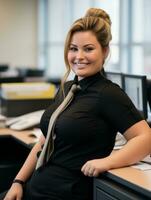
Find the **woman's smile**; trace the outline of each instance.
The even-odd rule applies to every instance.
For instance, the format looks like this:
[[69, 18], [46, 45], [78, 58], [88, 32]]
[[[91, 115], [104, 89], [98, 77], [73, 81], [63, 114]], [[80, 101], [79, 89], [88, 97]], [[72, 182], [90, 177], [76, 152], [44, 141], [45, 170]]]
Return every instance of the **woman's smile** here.
[[89, 67], [87, 66], [91, 63], [81, 62], [75, 62], [74, 65], [76, 66], [73, 66], [78, 68], [80, 68], [78, 69]]

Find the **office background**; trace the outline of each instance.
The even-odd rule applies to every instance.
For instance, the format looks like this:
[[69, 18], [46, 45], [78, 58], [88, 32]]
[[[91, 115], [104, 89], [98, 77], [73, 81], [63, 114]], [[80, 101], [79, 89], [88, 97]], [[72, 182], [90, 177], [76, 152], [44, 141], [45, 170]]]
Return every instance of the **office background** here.
[[[74, 20], [84, 15], [85, 11], [90, 7], [99, 7], [104, 9], [110, 14], [112, 21], [112, 29], [113, 39], [111, 45], [111, 53], [105, 67], [106, 71], [118, 72], [120, 77], [115, 75], [116, 81], [121, 77], [127, 77], [124, 73], [132, 74], [151, 75], [151, 26], [150, 22], [151, 14], [151, 0], [61, 0], [0, 0], [0, 65], [3, 64], [9, 65], [11, 69], [20, 68], [29, 68], [45, 70], [45, 74], [49, 79], [61, 78], [65, 68], [63, 58], [64, 41], [67, 31]], [[0, 131], [1, 138], [0, 143], [0, 156], [1, 160], [0, 171], [0, 193], [9, 187], [15, 175], [18, 171], [26, 158], [30, 150], [37, 140], [37, 138], [33, 136], [33, 132], [29, 131], [23, 131], [19, 132], [14, 130], [1, 128]], [[107, 178], [107, 192], [108, 194], [110, 183], [113, 190], [110, 190], [111, 195], [115, 194], [115, 189], [119, 187], [117, 194], [119, 199], [120, 188], [123, 196], [124, 187], [127, 199], [128, 192], [132, 191], [130, 195], [132, 197], [138, 193], [138, 197], [145, 195], [145, 199], [151, 199], [151, 175], [150, 171], [140, 172], [132, 168], [111, 171]], [[8, 115], [19, 115], [14, 111], [21, 112], [29, 112], [28, 108], [32, 110], [37, 109], [35, 101], [26, 100], [21, 102], [28, 107], [23, 106], [17, 101], [12, 101], [8, 99], [3, 99], [4, 108]], [[94, 196], [94, 199], [102, 198], [100, 192], [103, 187], [96, 181], [101, 181], [96, 179], [94, 184], [96, 191], [97, 197]], [[140, 92], [142, 100], [139, 103], [147, 113], [147, 103], [143, 103], [146, 98], [146, 94]], [[138, 80], [135, 86], [141, 86], [140, 91], [145, 88], [142, 83]], [[43, 105], [40, 98], [38, 105], [47, 106], [45, 100]], [[11, 151], [3, 151], [8, 146]], [[46, 99], [49, 104], [51, 99]], [[148, 87], [151, 88], [151, 81]], [[115, 188], [112, 184], [114, 180]], [[9, 110], [13, 108], [15, 110]], [[107, 193], [107, 198], [109, 197]]]
[[65, 68], [63, 58], [64, 41], [68, 29], [74, 20], [84, 15], [85, 11], [90, 7], [99, 7], [107, 10], [111, 17], [112, 21], [112, 27], [113, 39], [111, 45], [111, 53], [106, 65], [106, 70], [123, 72], [125, 73], [140, 74], [144, 74], [148, 76], [151, 74], [151, 26], [149, 20], [150, 20], [151, 0], [116, 0], [112, 1], [108, 0], [42, 0], [0, 0], [0, 63], [6, 63], [12, 67], [21, 67], [19, 68], [27, 67], [45, 69], [48, 77], [55, 78], [59, 78], [63, 75]]

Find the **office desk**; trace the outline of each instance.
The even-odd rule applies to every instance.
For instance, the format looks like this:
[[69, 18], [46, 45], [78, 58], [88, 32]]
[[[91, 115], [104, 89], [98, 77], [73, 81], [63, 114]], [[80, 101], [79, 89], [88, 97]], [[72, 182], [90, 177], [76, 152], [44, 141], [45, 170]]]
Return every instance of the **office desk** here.
[[138, 170], [131, 167], [127, 167], [123, 168], [111, 170], [102, 175], [98, 178], [94, 178], [94, 200], [117, 200], [115, 199], [122, 200], [147, 200], [151, 199], [151, 170], [145, 171]]
[[[151, 199], [151, 170], [145, 171], [138, 170], [131, 167], [124, 167], [126, 168], [115, 169], [105, 173], [98, 178], [94, 178], [94, 200], [144, 200]], [[32, 143], [36, 143], [37, 139], [30, 136], [32, 132], [32, 130], [24, 131], [16, 131], [5, 128], [1, 128], [0, 131], [0, 138], [2, 138], [6, 136], [10, 136], [18, 141], [22, 144], [26, 146], [28, 146]]]
[[32, 130], [22, 131], [15, 131], [8, 128], [0, 128], [0, 137], [9, 136], [10, 136], [16, 139], [20, 142], [24, 144], [25, 145], [29, 145], [34, 143], [37, 142], [37, 138], [31, 137]]

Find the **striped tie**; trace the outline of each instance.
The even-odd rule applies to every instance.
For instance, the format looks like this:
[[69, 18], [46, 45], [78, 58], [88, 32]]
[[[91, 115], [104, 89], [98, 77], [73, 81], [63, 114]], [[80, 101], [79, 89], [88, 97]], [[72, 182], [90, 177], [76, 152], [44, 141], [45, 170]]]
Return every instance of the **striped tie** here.
[[49, 160], [50, 157], [53, 152], [54, 148], [54, 142], [55, 136], [54, 131], [55, 123], [57, 118], [61, 112], [63, 112], [70, 103], [72, 100], [74, 96], [75, 91], [79, 90], [80, 88], [81, 87], [76, 84], [73, 84], [71, 87], [71, 88], [64, 100], [54, 112], [51, 117], [49, 123], [48, 127], [47, 136], [43, 147], [42, 152], [41, 152], [37, 162], [36, 169], [38, 169], [40, 167]]

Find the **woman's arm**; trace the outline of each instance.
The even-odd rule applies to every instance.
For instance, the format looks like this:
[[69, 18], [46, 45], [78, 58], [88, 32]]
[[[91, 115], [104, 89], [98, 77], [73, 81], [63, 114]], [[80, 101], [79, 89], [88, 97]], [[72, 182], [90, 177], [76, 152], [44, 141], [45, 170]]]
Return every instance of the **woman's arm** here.
[[126, 138], [128, 142], [123, 146], [123, 148], [115, 152], [104, 158], [100, 159], [91, 160], [85, 163], [81, 169], [83, 173], [87, 176], [98, 176], [100, 173], [111, 169], [118, 168], [131, 165], [139, 161], [149, 154], [151, 153], [151, 130], [145, 120], [141, 120], [143, 121], [138, 122], [132, 126], [124, 133], [124, 137]]
[[[120, 162], [119, 165], [125, 164], [124, 165], [124, 166], [133, 164], [141, 160], [146, 156], [151, 153], [151, 129], [146, 122], [147, 121], [142, 120], [131, 127], [124, 133], [124, 136], [128, 142], [124, 146], [119, 152], [117, 151], [118, 155], [113, 155], [113, 158], [119, 159], [121, 160], [121, 164]], [[114, 168], [118, 167], [118, 165], [119, 164], [112, 164]], [[126, 158], [125, 159], [121, 156], [126, 156]], [[118, 157], [118, 158], [115, 157], [119, 156]], [[114, 159], [113, 160], [114, 162]]]
[[[17, 175], [15, 179], [17, 179], [21, 181], [26, 182], [28, 179], [32, 174], [35, 168], [37, 161], [37, 154], [41, 149], [42, 144], [43, 146], [45, 139], [42, 135], [38, 143], [36, 143], [34, 147], [32, 149], [24, 164], [21, 169]], [[5, 200], [21, 200], [23, 195], [23, 189], [22, 185], [18, 182], [14, 182], [11, 186], [6, 195], [4, 199]]]
[[32, 149], [25, 162], [17, 175], [15, 179], [18, 179], [24, 181], [22, 182], [26, 182], [33, 172], [35, 168], [37, 161], [37, 154], [40, 150], [41, 152], [42, 146], [44, 143], [45, 139], [43, 135], [42, 135], [40, 139], [35, 145]]

